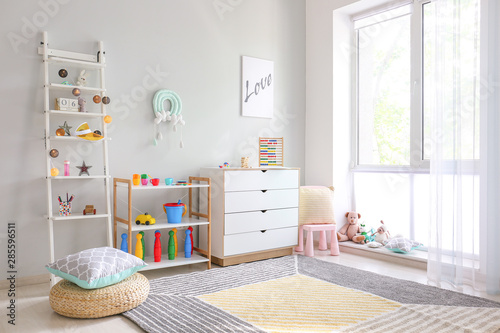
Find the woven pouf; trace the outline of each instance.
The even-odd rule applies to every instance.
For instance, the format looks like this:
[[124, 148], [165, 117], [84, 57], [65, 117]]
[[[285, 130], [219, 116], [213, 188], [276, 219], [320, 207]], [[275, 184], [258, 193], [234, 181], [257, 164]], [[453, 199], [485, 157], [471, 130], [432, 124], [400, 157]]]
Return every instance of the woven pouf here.
[[131, 276], [118, 283], [107, 287], [96, 289], [84, 289], [73, 283], [67, 280], [62, 280], [52, 287], [50, 291], [49, 301], [52, 308], [55, 312], [66, 317], [79, 318], [98, 318], [121, 313], [134, 308], [143, 302], [147, 298], [150, 288], [148, 279], [142, 274], [136, 273]]

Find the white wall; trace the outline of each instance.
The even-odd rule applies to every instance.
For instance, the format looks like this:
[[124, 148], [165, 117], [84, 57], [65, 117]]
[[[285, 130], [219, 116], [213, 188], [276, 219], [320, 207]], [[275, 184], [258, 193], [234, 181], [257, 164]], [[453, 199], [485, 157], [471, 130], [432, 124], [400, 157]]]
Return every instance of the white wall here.
[[338, 9], [357, 1], [351, 0], [330, 0], [328, 1], [306, 1], [306, 8], [306, 148], [306, 167], [305, 182], [309, 185], [333, 185], [335, 189], [334, 207], [337, 223], [341, 224], [345, 222], [345, 212], [355, 209], [352, 202], [350, 166], [351, 158], [350, 134], [351, 130], [351, 96], [350, 51], [351, 39], [348, 16]]
[[[112, 176], [129, 178], [134, 173], [147, 173], [160, 177], [185, 178], [190, 175], [198, 175], [200, 167], [219, 165], [226, 161], [237, 166], [241, 156], [252, 154], [255, 166], [258, 136], [283, 136], [285, 140], [285, 165], [304, 169], [305, 132], [305, 0], [263, 0], [242, 1], [217, 0], [109, 1], [28, 0], [2, 3], [0, 33], [1, 63], [0, 107], [3, 127], [1, 178], [1, 219], [0, 240], [5, 243], [8, 221], [15, 222], [17, 229], [17, 276], [28, 276], [46, 273], [43, 267], [49, 260], [47, 222], [42, 218], [46, 212], [45, 161], [43, 139], [43, 77], [41, 58], [36, 51], [43, 30], [48, 31], [51, 48], [71, 50], [78, 52], [95, 52], [95, 41], [103, 40], [106, 51], [106, 83], [112, 102], [108, 111], [114, 120], [109, 128], [111, 137], [109, 163]], [[240, 117], [240, 58], [242, 54], [272, 60], [275, 66], [275, 119]], [[179, 149], [180, 134], [163, 128], [164, 139], [157, 147], [153, 146], [153, 113], [151, 103], [155, 91], [161, 88], [176, 91], [181, 97], [186, 125], [182, 130], [185, 149]], [[90, 247], [106, 245], [106, 234], [102, 222], [56, 222], [56, 257]], [[86, 186], [78, 189], [70, 187], [68, 192], [79, 191], [73, 209], [79, 210], [92, 199], [91, 188]], [[78, 159], [93, 160], [92, 150], [77, 145], [74, 165], [79, 165]], [[0, 266], [6, 267], [6, 251], [0, 253]], [[318, 110], [324, 114], [331, 101]]]

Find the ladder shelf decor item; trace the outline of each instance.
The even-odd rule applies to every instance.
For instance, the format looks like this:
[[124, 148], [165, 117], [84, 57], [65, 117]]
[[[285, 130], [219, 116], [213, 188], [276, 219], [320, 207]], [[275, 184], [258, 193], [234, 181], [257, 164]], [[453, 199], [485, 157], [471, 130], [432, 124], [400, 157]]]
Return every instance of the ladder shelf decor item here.
[[[105, 79], [105, 54], [102, 41], [97, 42], [97, 55], [58, 50], [49, 48], [48, 36], [47, 32], [43, 32], [38, 54], [42, 56], [44, 75], [43, 89], [44, 95], [43, 109], [45, 120], [44, 138], [46, 154], [46, 170], [47, 210], [46, 218], [48, 222], [50, 253], [51, 262], [55, 261], [54, 250], [55, 246], [54, 221], [69, 221], [87, 219], [98, 219], [106, 221], [107, 245], [112, 246], [110, 188], [110, 177], [108, 163], [108, 141], [106, 124], [110, 122], [110, 118], [106, 113], [106, 105], [111, 99], [106, 96]], [[85, 205], [85, 197], [95, 195], [104, 199], [96, 205], [101, 214], [96, 214], [96, 209]], [[71, 188], [75, 191], [71, 197], [65, 201], [57, 195], [60, 187]], [[85, 156], [78, 156], [74, 147], [75, 142], [89, 147]], [[83, 182], [92, 182], [84, 187], [96, 185], [91, 194], [79, 193]], [[91, 130], [87, 121], [97, 127], [97, 130]], [[51, 274], [51, 287], [55, 284], [55, 276]], [[92, 176], [88, 170], [97, 163]], [[100, 178], [103, 182], [94, 181]], [[86, 163], [87, 158], [91, 163]]]

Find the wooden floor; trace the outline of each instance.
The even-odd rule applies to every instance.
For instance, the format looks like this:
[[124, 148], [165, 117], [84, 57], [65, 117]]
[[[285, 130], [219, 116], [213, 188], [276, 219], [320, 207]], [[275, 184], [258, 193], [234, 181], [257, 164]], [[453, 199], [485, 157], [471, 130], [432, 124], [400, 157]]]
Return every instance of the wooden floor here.
[[[85, 332], [102, 333], [118, 332], [122, 333], [129, 332], [143, 332], [136, 325], [120, 315], [99, 319], [72, 319], [61, 316], [53, 312], [48, 301], [49, 283], [21, 287], [17, 287], [16, 300], [16, 323], [15, 327], [7, 323], [6, 309], [8, 302], [6, 290], [0, 290], [0, 306], [1, 310], [0, 323], [0, 332]], [[426, 284], [426, 272], [421, 269], [410, 267], [348, 253], [343, 253], [336, 257], [329, 255], [329, 251], [316, 251], [316, 258], [381, 274]], [[197, 264], [188, 266], [175, 267], [143, 272], [150, 279], [154, 279], [159, 277], [205, 270], [207, 264]], [[488, 296], [479, 292], [465, 291], [468, 293], [500, 301], [500, 296]]]

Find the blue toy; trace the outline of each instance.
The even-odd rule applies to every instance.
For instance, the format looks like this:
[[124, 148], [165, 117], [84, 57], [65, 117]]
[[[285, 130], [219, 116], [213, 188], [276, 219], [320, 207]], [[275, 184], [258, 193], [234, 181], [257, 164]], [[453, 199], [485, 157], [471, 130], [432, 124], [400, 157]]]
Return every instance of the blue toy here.
[[125, 233], [124, 232], [121, 236], [122, 239], [121, 244], [121, 250], [127, 253], [128, 253], [128, 247], [127, 238], [127, 234]]
[[191, 230], [188, 229], [184, 232], [186, 233], [185, 246], [185, 257], [187, 258], [191, 258], [191, 240], [190, 233], [191, 235]]

